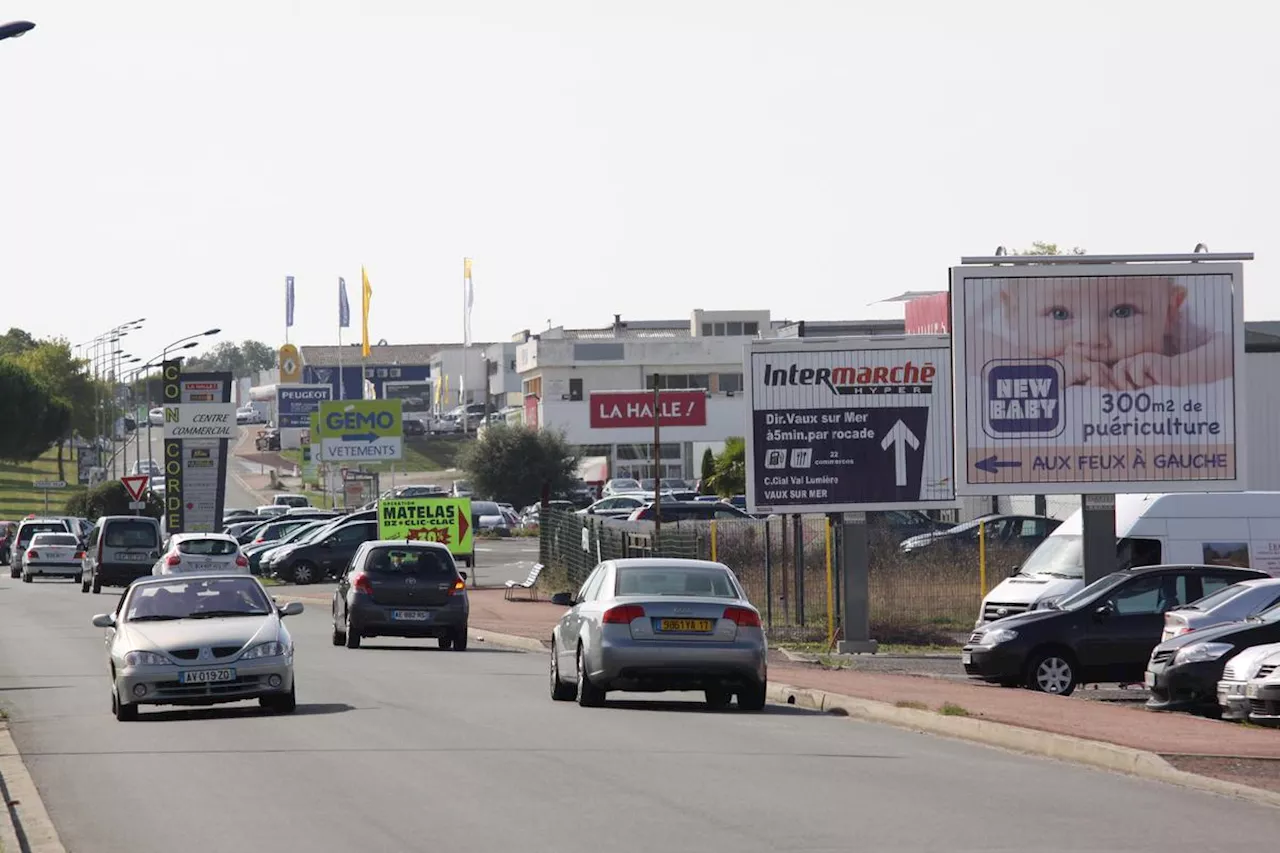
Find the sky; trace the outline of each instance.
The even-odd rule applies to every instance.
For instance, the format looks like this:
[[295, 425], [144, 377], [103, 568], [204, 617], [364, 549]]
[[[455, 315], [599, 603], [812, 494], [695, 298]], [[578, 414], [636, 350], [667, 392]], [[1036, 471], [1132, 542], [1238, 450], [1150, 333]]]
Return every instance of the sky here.
[[337, 277], [346, 278], [354, 315], [344, 340], [358, 340], [360, 266], [373, 283], [370, 337], [397, 345], [462, 339], [462, 258], [473, 257], [475, 339], [504, 341], [521, 330], [608, 325], [614, 318], [687, 318], [694, 309], [769, 309], [777, 320], [901, 317], [901, 305], [874, 303], [907, 290], [941, 290], [958, 258], [1042, 240], [1102, 253], [1189, 252], [1199, 241], [1218, 252], [1256, 252], [1245, 271], [1246, 319], [1280, 319], [1280, 290], [1273, 287], [1280, 109], [1271, 88], [1280, 77], [1280, 11], [1265, 2], [952, 2], [843, 0], [583, 2], [235, 0], [208, 3], [0, 0], [0, 20], [32, 19], [35, 31], [0, 43], [0, 161], [7, 165], [0, 196], [0, 324], [79, 343], [138, 316], [148, 319], [128, 341], [146, 359], [174, 340], [216, 325], [223, 339], [284, 343], [284, 277], [297, 281], [294, 344], [337, 343]]

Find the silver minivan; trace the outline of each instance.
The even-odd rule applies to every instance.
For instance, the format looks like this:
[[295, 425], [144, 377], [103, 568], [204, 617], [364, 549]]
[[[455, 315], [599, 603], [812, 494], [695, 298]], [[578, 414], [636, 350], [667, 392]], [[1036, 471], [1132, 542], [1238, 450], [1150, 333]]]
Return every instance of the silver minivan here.
[[136, 579], [150, 575], [153, 565], [159, 557], [163, 537], [158, 519], [141, 516], [105, 516], [98, 519], [86, 542], [81, 578], [82, 593], [99, 593], [103, 586], [127, 587]]

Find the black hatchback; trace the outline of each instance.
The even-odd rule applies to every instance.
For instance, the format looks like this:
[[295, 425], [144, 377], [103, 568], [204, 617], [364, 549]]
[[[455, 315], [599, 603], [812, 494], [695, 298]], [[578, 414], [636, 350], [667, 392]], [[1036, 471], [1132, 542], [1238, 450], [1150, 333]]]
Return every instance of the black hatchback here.
[[1199, 565], [1165, 565], [1112, 573], [1044, 609], [1010, 616], [986, 624], [972, 634], [961, 655], [965, 673], [982, 680], [1067, 696], [1081, 683], [1140, 683], [1153, 648], [1160, 642], [1166, 611], [1202, 598], [1206, 585], [1212, 589], [1250, 579], [1270, 576], [1256, 569]]
[[463, 651], [467, 649], [469, 609], [465, 572], [458, 571], [447, 546], [429, 542], [377, 540], [363, 544], [353, 557], [347, 571], [339, 580], [333, 601], [333, 644], [356, 649], [364, 637], [437, 638], [440, 648]]

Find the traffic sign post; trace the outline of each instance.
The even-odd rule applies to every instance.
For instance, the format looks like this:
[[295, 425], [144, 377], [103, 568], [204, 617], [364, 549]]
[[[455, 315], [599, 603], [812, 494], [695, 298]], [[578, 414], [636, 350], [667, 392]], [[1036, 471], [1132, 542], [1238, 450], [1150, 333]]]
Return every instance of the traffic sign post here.
[[876, 652], [877, 643], [869, 637], [869, 557], [867, 511], [955, 508], [949, 338], [935, 335], [752, 340], [745, 349], [744, 375], [751, 422], [746, 431], [747, 503], [751, 513], [806, 513], [843, 514], [840, 540], [844, 580], [840, 652]]
[[50, 480], [48, 481], [34, 481], [34, 488], [38, 489], [43, 491], [44, 505], [44, 512], [47, 514], [49, 510], [49, 491], [63, 489], [68, 485], [65, 481], [57, 480]]
[[151, 479], [147, 475], [122, 476], [121, 481], [131, 499], [130, 507], [137, 515], [146, 505], [143, 497]]
[[401, 399], [349, 400], [321, 402], [317, 428], [322, 461], [387, 462], [401, 460], [403, 439]]

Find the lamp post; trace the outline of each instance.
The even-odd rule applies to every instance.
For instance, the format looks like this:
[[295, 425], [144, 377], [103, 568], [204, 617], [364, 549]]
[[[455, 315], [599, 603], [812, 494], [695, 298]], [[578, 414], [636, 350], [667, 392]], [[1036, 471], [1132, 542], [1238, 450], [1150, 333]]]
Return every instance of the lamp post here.
[[[155, 368], [161, 367], [171, 348], [166, 348], [162, 353], [149, 359], [147, 363], [138, 368], [136, 372], [141, 374], [143, 381], [145, 403], [147, 410], [147, 437], [149, 466], [148, 473], [155, 470], [153, 454], [154, 450], [152, 429], [153, 425], [150, 415], [153, 401], [150, 396], [150, 371]], [[181, 350], [191, 349], [198, 346], [198, 341], [191, 341], [172, 349]], [[136, 454], [139, 462], [141, 458], [140, 451]]]
[[176, 349], [185, 349], [190, 347], [180, 347], [179, 345], [192, 341], [197, 341], [198, 338], [209, 336], [214, 336], [220, 333], [220, 328], [213, 328], [203, 332], [187, 336], [179, 339], [171, 343], [164, 348], [161, 357], [162, 361], [167, 360], [170, 351]]
[[28, 21], [14, 21], [9, 23], [0, 24], [0, 40], [21, 37], [37, 26], [32, 22]]

